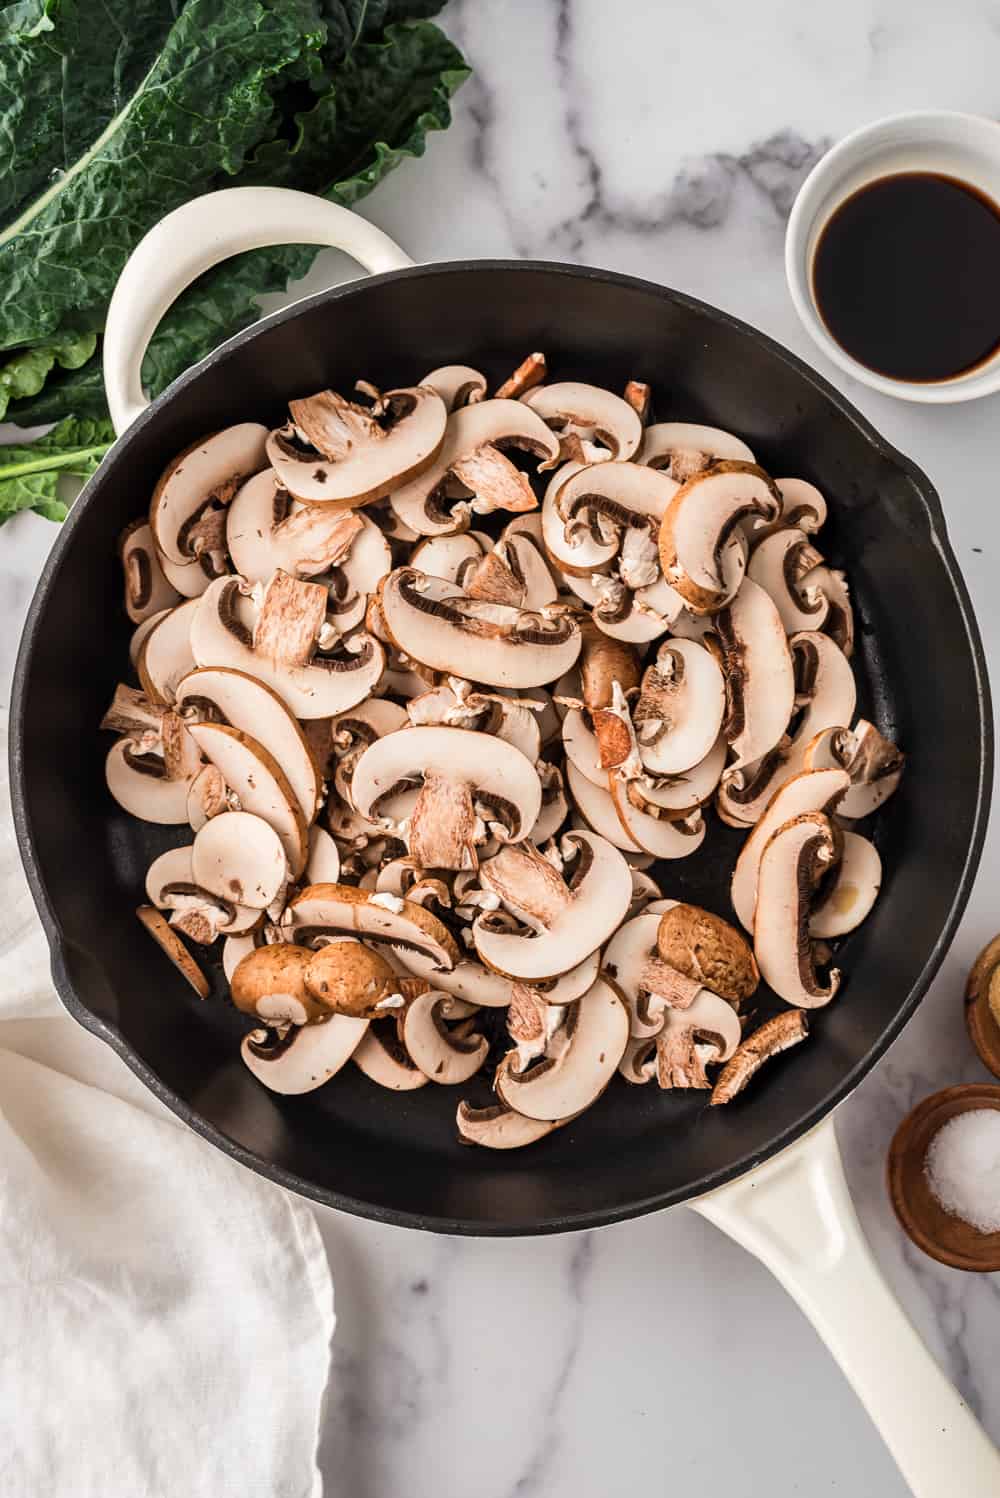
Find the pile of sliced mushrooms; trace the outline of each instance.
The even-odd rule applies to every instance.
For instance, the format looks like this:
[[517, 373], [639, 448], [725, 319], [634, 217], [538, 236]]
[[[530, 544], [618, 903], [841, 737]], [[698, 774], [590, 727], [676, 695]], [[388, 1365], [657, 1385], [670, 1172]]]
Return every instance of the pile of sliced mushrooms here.
[[[852, 608], [845, 579], [816, 549], [827, 504], [807, 481], [770, 478], [739, 438], [701, 425], [649, 422], [649, 386], [632, 381], [622, 395], [584, 383], [549, 381], [544, 355], [533, 353], [493, 395], [475, 368], [440, 367], [414, 387], [383, 392], [361, 381], [349, 399], [330, 390], [290, 402], [288, 423], [274, 431], [249, 421], [209, 435], [171, 461], [120, 547], [137, 685], [120, 684], [102, 726], [117, 735], [105, 762], [109, 792], [128, 814], [186, 832], [149, 867], [140, 920], [203, 999], [212, 988], [195, 953], [217, 943], [232, 1003], [252, 1020], [240, 1054], [263, 1085], [283, 1095], [313, 1091], [350, 1064], [389, 1091], [465, 1084], [484, 1068], [496, 1101], [456, 1107], [461, 1139], [500, 1150], [536, 1142], [592, 1105], [619, 1071], [627, 1083], [709, 1091], [711, 1104], [730, 1102], [765, 1061], [806, 1037], [808, 1012], [832, 1001], [840, 983], [831, 945], [866, 918], [881, 886], [880, 855], [857, 828], [898, 786], [904, 758], [871, 722], [856, 718]], [[747, 833], [732, 874], [733, 921], [669, 896], [670, 861], [697, 857], [717, 820]], [[760, 1023], [752, 1005], [761, 977], [787, 1008]]]

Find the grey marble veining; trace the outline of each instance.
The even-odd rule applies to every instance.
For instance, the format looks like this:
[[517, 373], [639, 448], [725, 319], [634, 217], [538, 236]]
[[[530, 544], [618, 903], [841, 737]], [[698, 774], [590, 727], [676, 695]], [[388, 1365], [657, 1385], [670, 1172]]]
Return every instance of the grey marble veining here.
[[[905, 1488], [864, 1412], [801, 1314], [762, 1268], [702, 1220], [682, 1210], [571, 1238], [481, 1242], [440, 1239], [320, 1213], [337, 1283], [339, 1326], [321, 1454], [330, 1498], [586, 1498], [670, 1491], [696, 1498], [903, 1497]], [[364, 210], [419, 260], [495, 254], [558, 258], [611, 267], [678, 286], [741, 315], [817, 363], [785, 292], [782, 262], [784, 220], [800, 180], [828, 142], [881, 113], [930, 105], [990, 114], [1000, 107], [1000, 12], [990, 0], [842, 0], [822, 7], [763, 0], [750, 8], [709, 0], [636, 0], [627, 8], [596, 0], [454, 0], [443, 21], [474, 62], [476, 75], [457, 100], [455, 128], [390, 180]], [[899, 1233], [883, 1188], [885, 1150], [899, 1117], [937, 1085], [986, 1077], [965, 1039], [960, 998], [964, 975], [978, 947], [1000, 927], [1000, 841], [992, 835], [965, 922], [932, 992], [891, 1052], [840, 1111], [838, 1125], [855, 1200], [879, 1260], [915, 1324], [996, 1439], [1000, 1441], [1000, 1278], [964, 1276], [925, 1260]], [[824, 370], [937, 484], [992, 659], [1000, 658], [997, 437], [999, 401], [925, 411], [877, 397], [826, 366]], [[34, 517], [20, 518], [0, 538], [0, 680], [7, 682], [16, 635], [53, 529]], [[307, 285], [315, 288], [351, 272], [340, 256], [323, 256]]]

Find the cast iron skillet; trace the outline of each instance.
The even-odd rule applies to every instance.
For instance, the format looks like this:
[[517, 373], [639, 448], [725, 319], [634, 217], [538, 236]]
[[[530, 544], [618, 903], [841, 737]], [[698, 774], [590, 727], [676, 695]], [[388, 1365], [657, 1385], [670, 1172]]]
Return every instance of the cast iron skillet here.
[[[70, 1013], [106, 1041], [179, 1116], [229, 1154], [277, 1182], [332, 1206], [392, 1223], [458, 1233], [523, 1234], [590, 1227], [693, 1198], [742, 1173], [806, 1132], [854, 1088], [911, 1016], [944, 955], [969, 892], [984, 837], [992, 776], [991, 717], [983, 652], [966, 591], [947, 541], [939, 499], [923, 474], [888, 446], [840, 395], [796, 357], [734, 318], [674, 291], [620, 275], [557, 265], [484, 261], [407, 269], [320, 294], [245, 332], [177, 382], [125, 434], [80, 498], [55, 545], [34, 598], [17, 665], [12, 711], [11, 774], [14, 814], [28, 875], [52, 948], [55, 983]], [[399, 386], [448, 361], [473, 362], [496, 382], [536, 347], [545, 350], [558, 377], [589, 379], [619, 390], [630, 377], [652, 382], [657, 416], [718, 424], [743, 436], [772, 474], [808, 477], [829, 497], [832, 516], [822, 547], [850, 576], [857, 616], [860, 707], [907, 750], [908, 768], [901, 790], [877, 821], [886, 885], [873, 915], [843, 949], [844, 988], [805, 1046], [770, 1066], [736, 1105], [708, 1110], [703, 1097], [632, 1088], [617, 1078], [598, 1106], [539, 1146], [505, 1155], [469, 1149], [455, 1142], [453, 1088], [389, 1096], [349, 1067], [330, 1086], [304, 1098], [276, 1098], [249, 1076], [237, 1054], [243, 1019], [221, 1002], [200, 1003], [151, 944], [133, 915], [151, 856], [184, 837], [128, 819], [105, 793], [99, 719], [127, 665], [128, 636], [114, 543], [123, 525], [143, 509], [164, 462], [203, 433], [239, 420], [281, 421], [288, 398], [330, 385], [347, 390], [357, 377]], [[728, 874], [739, 838], [712, 827], [711, 854], [659, 869], [665, 893], [695, 900], [728, 915]]]

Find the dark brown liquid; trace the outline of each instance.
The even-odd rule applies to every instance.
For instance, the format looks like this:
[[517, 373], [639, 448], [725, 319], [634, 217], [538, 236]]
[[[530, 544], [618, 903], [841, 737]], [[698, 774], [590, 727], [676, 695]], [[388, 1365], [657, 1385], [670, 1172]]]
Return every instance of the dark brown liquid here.
[[996, 205], [959, 180], [942, 175], [918, 172], [889, 175], [857, 191], [837, 209], [822, 232], [812, 266], [815, 301], [830, 333], [849, 355], [874, 371], [893, 378], [922, 382], [947, 380], [968, 371], [991, 356], [1000, 344], [1000, 213]]

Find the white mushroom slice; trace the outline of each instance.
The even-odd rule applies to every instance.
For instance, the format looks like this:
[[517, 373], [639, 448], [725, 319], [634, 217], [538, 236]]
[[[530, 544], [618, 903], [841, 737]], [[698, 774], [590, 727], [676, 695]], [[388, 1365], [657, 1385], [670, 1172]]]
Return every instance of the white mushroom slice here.
[[683, 598], [693, 613], [714, 613], [732, 601], [740, 587], [746, 568], [746, 554], [739, 524], [751, 516], [772, 522], [780, 511], [780, 499], [769, 476], [754, 464], [724, 460], [684, 483], [674, 496], [663, 517], [659, 539], [660, 560], [665, 579]]
[[803, 761], [806, 768], [843, 767], [851, 778], [851, 785], [837, 809], [839, 816], [854, 820], [870, 815], [886, 802], [899, 786], [905, 764], [905, 757], [894, 743], [882, 735], [875, 725], [864, 719], [859, 719], [852, 733], [837, 727], [827, 728], [815, 736], [804, 750]]
[[509, 377], [496, 388], [496, 399], [517, 398], [544, 381], [548, 373], [546, 357], [543, 352], [534, 351], [525, 357]]
[[176, 692], [178, 710], [185, 709], [185, 721], [220, 721], [250, 735], [269, 752], [281, 767], [290, 783], [307, 821], [311, 823], [317, 814], [322, 793], [322, 781], [301, 727], [278, 694], [264, 683], [242, 671], [221, 667], [200, 667], [181, 679]]
[[362, 527], [362, 516], [326, 507], [304, 506], [293, 501], [273, 470], [266, 469], [243, 484], [230, 505], [226, 519], [226, 543], [236, 571], [249, 582], [267, 581], [278, 568], [295, 578], [310, 578], [344, 561]]
[[704, 761], [718, 740], [726, 707], [726, 692], [722, 671], [714, 655], [698, 642], [683, 639], [666, 641], [658, 651], [655, 666], [649, 667], [643, 676], [640, 695], [633, 714], [639, 755], [647, 772], [661, 776], [678, 776]]
[[518, 749], [533, 763], [538, 759], [541, 749], [541, 737], [536, 715], [516, 698], [498, 693], [484, 693], [453, 677], [452, 683], [440, 686], [409, 700], [406, 709], [409, 720], [414, 726], [443, 725], [472, 729], [484, 734], [494, 735]]
[[288, 882], [288, 866], [281, 840], [272, 826], [259, 817], [244, 811], [230, 811], [212, 819], [196, 834], [191, 855], [193, 876], [196, 883], [219, 897], [263, 911], [274, 902]]
[[787, 1004], [810, 1009], [830, 1003], [840, 986], [840, 972], [832, 968], [824, 984], [817, 975], [815, 949], [809, 933], [810, 906], [815, 889], [836, 861], [836, 839], [829, 820], [822, 814], [801, 815], [778, 830], [765, 847], [759, 863], [754, 932], [755, 954], [764, 980]]
[[807, 747], [820, 731], [852, 722], [856, 703], [856, 686], [850, 663], [830, 637], [814, 631], [802, 631], [789, 639], [794, 661], [797, 698], [805, 704], [789, 752], [789, 773], [796, 773], [802, 766]]
[[562, 722], [562, 737], [566, 756], [575, 769], [593, 785], [607, 791], [608, 771], [602, 766], [600, 751], [596, 737], [587, 722], [581, 709], [569, 708]]
[[439, 395], [449, 413], [464, 406], [478, 403], [484, 399], [488, 383], [482, 373], [468, 366], [456, 364], [438, 367], [425, 376], [420, 382], [422, 386], [431, 388]]
[[659, 885], [647, 874], [639, 870], [631, 869], [632, 883], [632, 897], [627, 915], [628, 920], [644, 911], [651, 902], [659, 902], [659, 897], [661, 893]]
[[795, 683], [792, 659], [781, 618], [768, 593], [751, 579], [745, 579], [737, 595], [729, 605], [715, 616], [715, 624], [723, 649], [723, 665], [727, 694], [727, 717], [722, 729], [736, 756], [734, 769], [758, 762], [782, 740], [791, 719], [795, 702]]
[[278, 694], [297, 718], [307, 719], [333, 716], [364, 700], [381, 677], [386, 660], [382, 645], [367, 633], [352, 638], [346, 652], [338, 656], [315, 655], [307, 665], [285, 665], [272, 660], [253, 648], [257, 612], [251, 601], [241, 594], [238, 579], [222, 578], [213, 583], [196, 605], [191, 632], [191, 645], [196, 665], [228, 667], [256, 677]]
[[410, 951], [424, 953], [443, 970], [450, 971], [459, 959], [458, 949], [448, 930], [433, 914], [417, 904], [385, 894], [381, 895], [347, 885], [319, 884], [307, 887], [289, 903], [289, 928], [293, 941], [306, 945], [319, 936], [355, 936], [369, 943], [388, 943], [406, 958]]
[[495, 686], [525, 688], [548, 683], [570, 668], [579, 654], [581, 643], [579, 625], [565, 612], [528, 612], [454, 595], [443, 597], [416, 569], [402, 568], [392, 573], [379, 590], [379, 606], [387, 628], [396, 645], [427, 667]]
[[741, 1042], [742, 1030], [739, 1017], [729, 1003], [709, 989], [703, 989], [685, 1010], [666, 1008], [663, 1012], [663, 1023], [656, 1037], [656, 1074], [660, 1088], [706, 1088], [711, 1085], [705, 1074], [705, 1065], [723, 1063], [731, 1058]]
[[[627, 461], [635, 454], [642, 439], [643, 431], [640, 416], [627, 401], [600, 387], [576, 382], [560, 382], [537, 387], [520, 398], [564, 439], [577, 437], [587, 444], [585, 450], [590, 461], [599, 461], [605, 454], [613, 460]], [[568, 457], [575, 456], [575, 450], [564, 454]], [[602, 446], [594, 448], [594, 440]]]
[[429, 576], [440, 578], [461, 589], [466, 575], [485, 555], [484, 547], [475, 533], [465, 532], [427, 537], [419, 541], [410, 554], [409, 564]]
[[827, 599], [828, 607], [824, 628], [848, 660], [852, 656], [854, 647], [854, 617], [847, 581], [844, 572], [822, 565], [808, 572], [802, 580], [802, 586], [810, 590], [815, 589]]
[[625, 1081], [633, 1085], [645, 1085], [656, 1076], [657, 1067], [656, 1041], [654, 1036], [642, 1037], [630, 1036], [618, 1068], [619, 1073]]
[[145, 519], [139, 519], [128, 526], [119, 538], [119, 553], [124, 573], [126, 614], [135, 625], [155, 614], [172, 607], [180, 601], [178, 595], [165, 576], [156, 551], [151, 530]]
[[633, 782], [633, 789], [642, 801], [644, 808], [658, 808], [661, 815], [675, 820], [688, 818], [711, 798], [719, 784], [725, 768], [728, 749], [725, 739], [721, 735], [703, 760], [682, 774], [664, 777], [648, 774]]
[[816, 585], [805, 586], [802, 580], [821, 564], [822, 559], [805, 533], [798, 529], [782, 527], [760, 541], [752, 553], [746, 574], [766, 590], [777, 608], [787, 633], [821, 629], [829, 612], [829, 601]]
[[159, 909], [172, 911], [171, 922], [193, 940], [210, 945], [220, 933], [238, 937], [260, 925], [260, 910], [237, 902], [233, 893], [221, 895], [212, 892], [199, 881], [194, 874], [192, 845], [166, 851], [154, 860], [147, 872], [145, 885], [148, 901]]
[[260, 940], [260, 931], [237, 936], [226, 936], [223, 945], [223, 970], [226, 980], [231, 984], [236, 970], [243, 958], [256, 949]]
[[341, 871], [340, 853], [335, 842], [328, 832], [318, 826], [313, 826], [309, 832], [309, 850], [303, 877], [306, 884], [339, 883]]
[[556, 602], [557, 590], [548, 566], [532, 541], [524, 536], [512, 535], [507, 540], [498, 542], [494, 548], [463, 573], [462, 588], [470, 596], [534, 611]]
[[628, 1009], [630, 1036], [646, 1038], [654, 1036], [662, 1026], [665, 1001], [651, 1002], [652, 991], [646, 981], [647, 973], [657, 955], [657, 936], [662, 912], [648, 909], [619, 926], [605, 950], [602, 965], [604, 974], [615, 983], [622, 995]]
[[429, 1080], [442, 1085], [454, 1085], [466, 1081], [481, 1068], [489, 1051], [489, 1043], [485, 1037], [477, 1035], [466, 1038], [447, 1030], [444, 1021], [451, 1017], [451, 1008], [455, 1002], [447, 993], [432, 989], [413, 999], [404, 1012], [400, 1024], [401, 1039], [410, 1057]]
[[538, 928], [529, 936], [498, 927], [487, 914], [479, 918], [472, 929], [476, 950], [485, 964], [511, 977], [530, 981], [562, 975], [600, 947], [621, 921], [631, 900], [631, 875], [622, 855], [606, 840], [593, 833], [568, 833], [565, 840], [579, 849], [580, 861], [570, 886], [531, 844], [505, 846], [496, 857], [481, 865], [480, 882]]
[[[627, 838], [643, 851], [657, 858], [671, 860], [689, 857], [701, 847], [706, 835], [706, 825], [699, 808], [682, 820], [659, 815], [655, 803], [645, 803], [641, 789], [622, 774], [615, 772], [609, 778], [610, 791], [615, 810]], [[643, 806], [636, 805], [636, 800], [643, 801]]]
[[[559, 444], [542, 419], [521, 402], [493, 399], [460, 408], [449, 415], [443, 442], [433, 462], [418, 477], [395, 488], [390, 496], [392, 508], [398, 519], [421, 535], [442, 535], [465, 527], [470, 513], [488, 513], [497, 507], [527, 509], [536, 505], [529, 483], [503, 456], [501, 449], [516, 446], [540, 457], [555, 460]], [[462, 501], [452, 510], [442, 498], [447, 485], [456, 478], [468, 494], [473, 483], [477, 485], [474, 499]]]
[[217, 533], [213, 539], [219, 544], [213, 548], [214, 564], [211, 556], [180, 565], [158, 552], [159, 562], [168, 583], [182, 599], [196, 599], [204, 593], [217, 573], [215, 566], [222, 554], [221, 549], [224, 545], [224, 537], [222, 533], [223, 511], [212, 511], [210, 524]]
[[654, 424], [646, 427], [636, 462], [665, 471], [680, 485], [721, 459], [755, 463], [754, 455], [750, 448], [738, 438], [720, 429], [695, 424], [671, 422]]
[[298, 499], [311, 504], [352, 508], [384, 497], [433, 464], [444, 439], [448, 414], [440, 394], [426, 386], [390, 391], [382, 398], [382, 416], [329, 390], [288, 404], [292, 422], [267, 436], [267, 456], [283, 486]]
[[136, 659], [136, 668], [145, 691], [152, 701], [168, 704], [173, 703], [178, 683], [195, 665], [191, 642], [192, 627], [199, 604], [198, 600], [190, 600], [173, 608], [151, 627], [143, 640]]
[[197, 833], [214, 817], [228, 810], [227, 791], [222, 775], [214, 765], [205, 765], [190, 783], [187, 801], [187, 819], [193, 831]]
[[476, 868], [475, 843], [485, 840], [488, 826], [500, 825], [504, 839], [515, 842], [528, 836], [541, 808], [541, 784], [535, 766], [518, 750], [501, 740], [463, 729], [443, 727], [414, 727], [386, 736], [367, 748], [358, 761], [351, 783], [352, 800], [360, 815], [373, 820], [379, 817], [378, 803], [402, 783], [422, 778], [422, 789], [410, 817], [406, 835], [411, 855], [423, 868]]
[[137, 917], [168, 958], [202, 1000], [207, 999], [210, 992], [209, 983], [200, 967], [172, 927], [168, 923], [160, 911], [151, 906], [139, 906], [136, 911]]
[[249, 476], [266, 467], [266, 428], [256, 423], [241, 423], [217, 432], [187, 448], [169, 463], [156, 485], [150, 507], [150, 523], [157, 547], [168, 561], [182, 566], [210, 557], [215, 575], [224, 570], [224, 566], [216, 565], [214, 555], [224, 543], [224, 512], [240, 484]]
[[460, 1139], [465, 1143], [496, 1150], [505, 1150], [524, 1147], [545, 1137], [570, 1120], [530, 1120], [502, 1103], [482, 1108], [475, 1108], [463, 1101], [457, 1106], [456, 1123]]
[[173, 611], [169, 608], [165, 608], [149, 616], [138, 625], [131, 635], [129, 646], [129, 659], [133, 668], [137, 668], [137, 662], [145, 640], [155, 627]]
[[308, 849], [308, 828], [296, 795], [282, 769], [270, 752], [250, 735], [227, 725], [212, 723], [191, 725], [189, 732], [201, 751], [220, 771], [226, 784], [236, 798], [239, 809], [261, 818], [278, 832], [292, 877], [297, 878], [305, 865]]
[[106, 782], [111, 795], [124, 810], [139, 819], [161, 825], [181, 825], [188, 821], [188, 794], [198, 766], [192, 767], [191, 773], [171, 776], [166, 760], [162, 755], [145, 751], [128, 738], [118, 740], [109, 751], [105, 763]]
[[762, 854], [774, 833], [791, 820], [808, 813], [821, 813], [830, 818], [838, 809], [849, 784], [849, 777], [843, 769], [835, 767], [798, 773], [778, 789], [742, 847], [733, 873], [730, 892], [734, 912], [746, 930], [753, 931], [759, 865]]
[[743, 1041], [715, 1083], [709, 1102], [714, 1106], [723, 1105], [729, 1102], [743, 1090], [764, 1062], [803, 1041], [809, 1034], [808, 1014], [800, 1010], [791, 1010], [778, 1014], [767, 1021]]
[[504, 975], [495, 972], [472, 960], [459, 960], [451, 971], [442, 971], [430, 954], [410, 948], [400, 953], [407, 970], [415, 976], [426, 979], [435, 987], [459, 999], [487, 1008], [506, 1008], [511, 1000], [511, 980]]
[[820, 490], [812, 484], [804, 480], [795, 478], [782, 478], [775, 481], [782, 500], [781, 524], [795, 527], [811, 535], [819, 531], [827, 520], [827, 503]]
[[427, 1085], [428, 1079], [413, 1063], [398, 1037], [396, 1020], [390, 1018], [372, 1022], [352, 1058], [361, 1072], [378, 1085], [392, 1091], [412, 1091]]
[[[543, 533], [546, 547], [560, 566], [577, 574], [603, 570], [624, 549], [630, 529], [637, 528], [653, 536], [677, 492], [677, 486], [668, 476], [635, 463], [618, 461], [580, 469], [562, 479], [557, 487], [550, 486], [542, 514]], [[634, 571], [623, 579], [633, 587], [649, 586], [660, 576], [655, 542], [650, 545], [646, 572]]]
[[245, 1036], [241, 1045], [241, 1057], [254, 1076], [273, 1092], [285, 1095], [300, 1095], [314, 1090], [330, 1080], [351, 1058], [367, 1031], [369, 1021], [334, 1014], [328, 1019], [312, 1024], [291, 1027], [283, 1034], [267, 1029], [255, 1029]]
[[610, 790], [590, 781], [571, 760], [567, 760], [566, 769], [567, 785], [575, 805], [591, 829], [623, 852], [639, 854], [644, 851], [626, 832], [617, 812]]
[[612, 1078], [624, 1053], [628, 1037], [628, 1017], [625, 1005], [612, 984], [600, 977], [591, 988], [568, 1012], [562, 1054], [544, 1060], [522, 1072], [517, 1069], [517, 1051], [507, 1053], [496, 1069], [495, 1088], [502, 1101], [521, 1114], [543, 1120], [560, 1120], [581, 1112], [596, 1100]]
[[814, 907], [809, 920], [809, 933], [812, 938], [831, 940], [846, 935], [862, 923], [873, 907], [882, 883], [882, 865], [878, 851], [869, 840], [847, 830], [843, 835], [843, 851], [829, 888]]
[[558, 834], [568, 814], [569, 806], [564, 790], [563, 777], [558, 767], [541, 762], [538, 767], [542, 786], [542, 807], [530, 831], [530, 836], [537, 845], [543, 845]]

